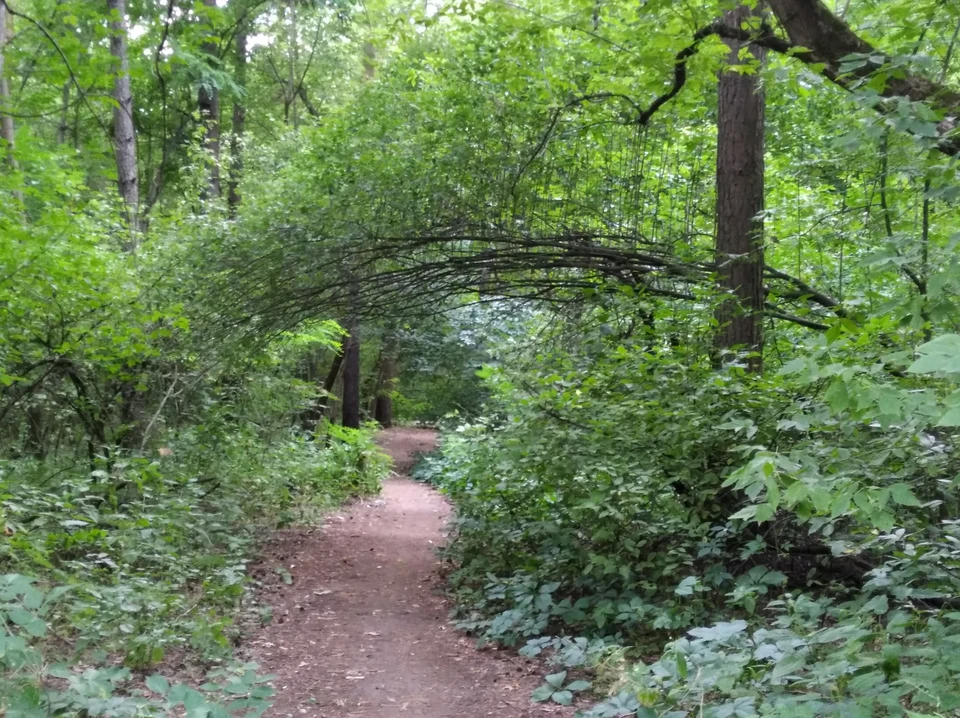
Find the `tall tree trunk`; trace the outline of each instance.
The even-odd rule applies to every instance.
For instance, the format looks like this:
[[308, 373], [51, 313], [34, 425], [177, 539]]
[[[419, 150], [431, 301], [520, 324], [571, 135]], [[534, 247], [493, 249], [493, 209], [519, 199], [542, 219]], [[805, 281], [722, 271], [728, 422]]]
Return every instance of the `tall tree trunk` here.
[[[9, 85], [5, 71], [5, 49], [11, 35], [10, 18], [7, 12], [6, 5], [0, 2], [0, 138], [5, 146], [3, 162], [8, 168], [14, 172], [18, 170], [18, 165], [15, 154], [15, 128], [13, 116], [8, 112], [11, 99]], [[23, 195], [18, 191], [13, 194], [17, 200], [22, 203]]]
[[16, 161], [14, 153], [15, 145], [15, 128], [13, 118], [9, 113], [10, 91], [5, 69], [5, 52], [10, 34], [8, 14], [5, 4], [0, 3], [0, 136], [5, 144], [5, 162], [9, 167], [16, 168]]
[[[221, 194], [220, 177], [220, 96], [219, 89], [214, 86], [201, 85], [198, 91], [198, 106], [203, 132], [202, 146], [206, 153], [209, 165], [207, 187], [204, 193], [204, 197], [210, 199], [218, 198]], [[201, 50], [211, 61], [215, 61], [217, 52], [217, 43], [211, 39], [201, 44]], [[216, 10], [216, 0], [202, 0], [204, 6]], [[212, 22], [208, 33], [213, 34]]]
[[[246, 109], [243, 101], [238, 97], [233, 103], [232, 128], [230, 151], [230, 174], [228, 186], [228, 205], [230, 216], [235, 216], [242, 199], [239, 189], [239, 184], [243, 169], [243, 139], [245, 128]], [[235, 49], [236, 59], [236, 80], [241, 89], [246, 89], [247, 75], [247, 33], [246, 28], [242, 28], [237, 32]]]
[[396, 376], [396, 363], [391, 352], [391, 347], [386, 347], [380, 361], [375, 396], [373, 402], [373, 418], [384, 428], [390, 428], [393, 424], [393, 410], [391, 393]]
[[361, 383], [360, 360], [360, 338], [357, 321], [352, 321], [350, 327], [350, 332], [344, 347], [343, 384], [342, 423], [344, 427], [359, 429], [361, 422]]
[[289, 16], [288, 37], [289, 51], [288, 73], [289, 95], [291, 103], [293, 129], [299, 129], [299, 112], [297, 104], [297, 81], [296, 77], [298, 69], [299, 50], [298, 29], [298, 19], [296, 9], [296, 0], [289, 0]]
[[[716, 270], [720, 287], [730, 294], [717, 308], [716, 315], [719, 326], [716, 340], [718, 349], [743, 347], [757, 353], [748, 363], [752, 371], [761, 371], [763, 292], [763, 223], [761, 215], [764, 205], [764, 99], [757, 74], [747, 74], [726, 70], [720, 74], [719, 87], [717, 165], [717, 203]], [[725, 22], [738, 28], [750, 15], [749, 8], [742, 6], [727, 13]], [[735, 40], [728, 40], [730, 65], [740, 64], [739, 54], [742, 44]], [[750, 51], [759, 62], [763, 61], [763, 50], [751, 44]]]
[[46, 438], [47, 434], [44, 418], [44, 412], [39, 406], [31, 405], [26, 408], [25, 414], [26, 418], [27, 430], [25, 441], [25, 448], [28, 453], [36, 459], [42, 460], [47, 457], [48, 451], [47, 442]]
[[125, 205], [126, 217], [131, 233], [128, 249], [136, 249], [139, 226], [139, 192], [135, 129], [133, 115], [133, 103], [127, 46], [126, 0], [107, 0], [107, 7], [110, 18], [110, 51], [115, 61], [114, 91], [113, 96], [116, 103], [113, 113], [114, 121], [114, 144], [119, 192]]

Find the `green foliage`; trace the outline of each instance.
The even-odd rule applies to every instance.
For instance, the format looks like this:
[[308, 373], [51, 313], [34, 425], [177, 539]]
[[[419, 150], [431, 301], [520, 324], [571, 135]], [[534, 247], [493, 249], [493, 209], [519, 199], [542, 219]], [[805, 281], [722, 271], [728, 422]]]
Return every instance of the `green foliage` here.
[[548, 675], [544, 678], [545, 683], [533, 692], [532, 699], [536, 702], [550, 701], [560, 705], [568, 705], [572, 703], [575, 694], [590, 688], [591, 682], [583, 680], [578, 680], [567, 682], [567, 671], [562, 671], [558, 673]]
[[36, 718], [40, 716], [78, 714], [128, 716], [161, 716], [180, 709], [188, 714], [225, 718], [229, 716], [260, 716], [268, 706], [273, 690], [264, 684], [271, 677], [256, 675], [256, 663], [212, 671], [207, 682], [198, 690], [184, 684], [171, 685], [163, 676], [153, 675], [145, 680], [146, 688], [160, 698], [134, 697], [121, 690], [134, 679], [129, 669], [113, 667], [92, 668], [72, 667], [63, 663], [50, 664], [37, 643], [49, 633], [48, 617], [58, 600], [74, 587], [61, 586], [47, 592], [36, 586], [33, 580], [18, 574], [0, 575], [0, 708], [12, 718]]
[[[728, 52], [720, 37], [705, 38], [683, 67], [684, 87], [646, 124], [636, 118], [674, 79], [677, 57], [730, 3], [554, 1], [421, 4], [386, 2], [128, 3], [127, 63], [132, 87], [140, 222], [131, 228], [117, 191], [112, 96], [119, 67], [105, 4], [77, 0], [16, 0], [0, 50], [8, 92], [0, 107], [13, 141], [0, 147], [0, 504], [3, 636], [0, 713], [258, 713], [266, 694], [249, 667], [232, 668], [198, 691], [149, 677], [150, 703], [132, 697], [130, 675], [183, 648], [200, 661], [227, 663], [250, 586], [246, 570], [261, 531], [314, 518], [350, 495], [375, 492], [386, 469], [370, 435], [335, 426], [339, 386], [322, 387], [347, 322], [361, 318], [363, 400], [389, 396], [397, 419], [462, 422], [417, 473], [449, 493], [459, 509], [448, 551], [461, 626], [557, 664], [536, 697], [565, 704], [584, 686], [564, 673], [591, 667], [615, 695], [590, 715], [950, 715], [958, 711], [954, 597], [958, 592], [959, 261], [957, 163], [936, 149], [952, 120], [922, 102], [881, 96], [892, 77], [956, 85], [957, 8], [940, 0], [837, 3], [835, 10], [878, 50], [844, 57], [838, 88], [794, 52], [741, 61], [736, 71], [760, 74], [765, 97], [764, 374], [750, 375], [741, 355], [714, 351], [716, 77]], [[219, 101], [217, 119], [200, 116], [199, 91]], [[242, 701], [222, 710], [209, 701], [225, 692]], [[210, 174], [217, 167], [226, 191], [215, 197]], [[57, 668], [71, 660], [123, 667]]]
[[957, 628], [952, 602], [957, 590], [956, 459], [942, 417], [954, 401], [954, 338], [949, 334], [920, 346], [913, 364], [910, 353], [872, 353], [865, 333], [841, 331], [813, 340], [777, 373], [753, 377], [735, 362], [718, 368], [690, 342], [663, 347], [652, 334], [622, 339], [602, 328], [585, 332], [577, 350], [540, 351], [483, 374], [492, 392], [487, 417], [445, 433], [440, 456], [427, 459], [417, 473], [441, 487], [458, 505], [453, 538], [447, 550], [461, 627], [536, 655], [545, 652], [565, 666], [604, 665], [612, 643], [660, 660], [619, 668], [612, 698], [583, 715], [685, 715], [706, 705], [704, 716], [897, 715], [902, 705], [919, 715], [949, 715], [960, 699], [960, 667], [950, 655]]
[[[7, 643], [27, 652], [15, 663], [4, 664], [4, 680], [15, 681], [23, 701], [35, 693], [39, 711], [70, 705], [84, 697], [115, 701], [119, 709], [136, 714], [142, 701], [125, 698], [130, 673], [118, 669], [92, 668], [82, 676], [65, 667], [54, 672], [26, 669], [27, 656], [31, 665], [76, 658], [88, 663], [119, 655], [128, 667], [142, 669], [160, 662], [171, 650], [187, 648], [196, 661], [221, 663], [229, 659], [241, 630], [235, 620], [251, 598], [247, 568], [256, 547], [256, 539], [265, 529], [313, 519], [351, 496], [377, 492], [388, 462], [372, 442], [372, 433], [327, 426], [324, 436], [306, 437], [290, 430], [289, 410], [302, 404], [303, 393], [296, 384], [275, 382], [266, 374], [250, 380], [250, 391], [224, 390], [194, 425], [168, 433], [156, 454], [100, 463], [98, 470], [85, 473], [82, 462], [6, 460], [0, 482], [0, 521], [7, 538], [0, 546], [1, 569], [35, 577], [38, 585], [54, 587], [43, 601], [31, 579], [13, 579], [25, 606], [43, 610], [35, 616], [17, 609], [7, 614], [8, 625], [20, 626]], [[231, 710], [262, 711], [266, 694], [245, 672], [220, 688], [211, 684], [203, 690], [228, 694]], [[150, 709], [161, 712], [185, 702], [187, 708], [207, 706], [207, 697], [181, 685]], [[72, 681], [63, 697], [49, 698], [37, 690], [49, 677]], [[49, 627], [71, 650], [64, 656], [62, 646], [39, 642]]]

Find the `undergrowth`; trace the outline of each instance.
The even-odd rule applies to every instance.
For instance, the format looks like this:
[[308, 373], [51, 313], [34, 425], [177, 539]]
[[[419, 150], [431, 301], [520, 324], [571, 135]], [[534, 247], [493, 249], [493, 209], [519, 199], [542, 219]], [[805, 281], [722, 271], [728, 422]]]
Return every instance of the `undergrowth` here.
[[[878, 357], [843, 332], [816, 339], [778, 373], [752, 377], [737, 361], [718, 368], [694, 347], [654, 347], [641, 340], [604, 351], [538, 352], [531, 363], [484, 371], [493, 396], [483, 417], [444, 433], [441, 453], [422, 462], [416, 475], [441, 487], [458, 507], [447, 556], [459, 625], [486, 640], [519, 647], [524, 655], [544, 655], [564, 670], [592, 669], [595, 692], [608, 697], [582, 716], [745, 717], [761, 716], [952, 716], [960, 709], [960, 613], [954, 597], [960, 587], [960, 544], [952, 429], [929, 429], [939, 421], [945, 427], [955, 398], [951, 336], [921, 347], [919, 362], [908, 355]], [[584, 683], [569, 691], [564, 672], [551, 675], [533, 698], [569, 704]]]
[[[291, 430], [287, 411], [255, 416], [222, 396], [210, 404], [201, 421], [167, 435], [151, 455], [101, 457], [92, 473], [85, 462], [12, 460], [0, 462], [0, 575], [0, 707], [8, 716], [87, 715], [162, 715], [183, 709], [191, 716], [263, 712], [271, 692], [253, 666], [232, 664], [233, 649], [240, 636], [238, 613], [250, 600], [251, 579], [246, 570], [261, 537], [275, 527], [312, 520], [351, 496], [377, 493], [388, 463], [374, 444], [372, 428], [356, 431], [326, 424], [312, 437]], [[216, 670], [202, 687], [173, 685], [156, 674], [146, 681], [146, 693], [135, 679], [158, 669], [172, 656]]]

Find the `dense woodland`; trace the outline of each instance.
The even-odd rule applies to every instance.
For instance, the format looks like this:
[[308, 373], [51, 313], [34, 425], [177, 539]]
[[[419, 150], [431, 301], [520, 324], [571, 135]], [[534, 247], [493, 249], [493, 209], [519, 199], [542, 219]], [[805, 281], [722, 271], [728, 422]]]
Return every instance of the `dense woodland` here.
[[[579, 704], [584, 717], [960, 716], [960, 303], [960, 5], [950, 0], [552, 0], [0, 0], [0, 715], [259, 715], [272, 691], [256, 668], [232, 660], [246, 622], [269, 619], [247, 568], [273, 528], [311, 521], [349, 497], [376, 492], [389, 467], [372, 440], [377, 427], [420, 420], [441, 426], [442, 447], [416, 470], [450, 497], [458, 511], [444, 555], [460, 628], [545, 661], [549, 675], [533, 700]], [[212, 671], [202, 686], [164, 677], [171, 655]]]

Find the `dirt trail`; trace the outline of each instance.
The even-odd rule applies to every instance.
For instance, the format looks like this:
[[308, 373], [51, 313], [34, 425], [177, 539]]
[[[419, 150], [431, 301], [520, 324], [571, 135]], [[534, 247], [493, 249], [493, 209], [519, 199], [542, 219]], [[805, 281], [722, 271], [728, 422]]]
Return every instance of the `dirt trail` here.
[[393, 429], [381, 434], [381, 443], [394, 459], [397, 477], [387, 481], [381, 497], [356, 504], [329, 518], [323, 529], [280, 531], [270, 547], [267, 566], [283, 565], [294, 579], [291, 585], [277, 585], [264, 598], [273, 605], [274, 620], [257, 634], [251, 647], [262, 672], [276, 675], [277, 701], [268, 716], [311, 716], [319, 718], [526, 718], [549, 715], [570, 715], [557, 707], [530, 704], [528, 695], [539, 683], [540, 668], [515, 656], [476, 649], [474, 641], [458, 633], [447, 621], [448, 606], [442, 594], [435, 549], [450, 508], [441, 496], [429, 488], [406, 478], [415, 453], [432, 449], [436, 434], [427, 430]]

